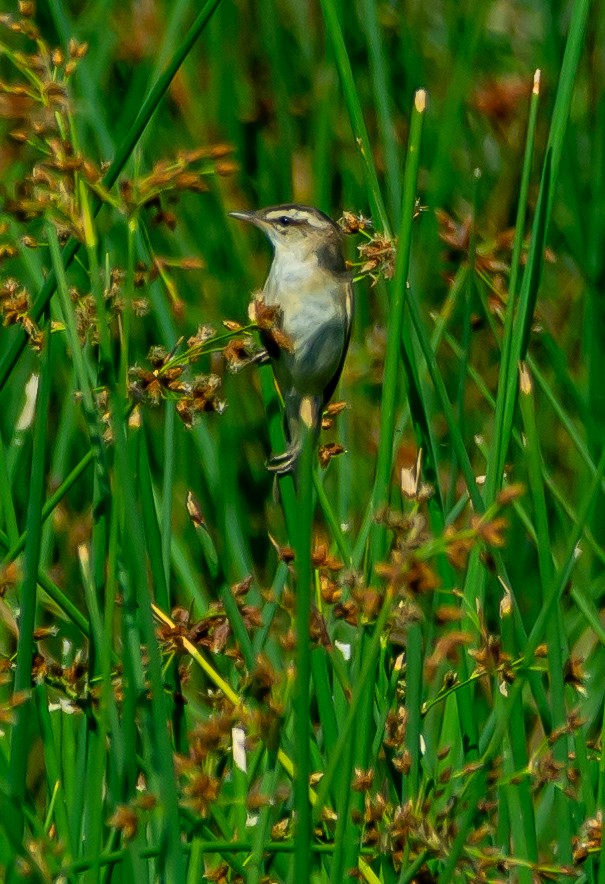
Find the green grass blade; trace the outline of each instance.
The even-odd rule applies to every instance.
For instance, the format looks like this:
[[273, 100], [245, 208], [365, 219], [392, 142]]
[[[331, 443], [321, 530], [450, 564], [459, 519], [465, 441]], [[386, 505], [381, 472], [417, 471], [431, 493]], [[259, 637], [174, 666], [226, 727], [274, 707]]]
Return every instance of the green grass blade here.
[[395, 226], [399, 226], [400, 222], [402, 178], [392, 102], [389, 92], [389, 78], [387, 54], [380, 30], [377, 5], [372, 0], [362, 0], [362, 26], [366, 29], [374, 98], [384, 152], [386, 184], [390, 215]]
[[361, 155], [371, 209], [373, 216], [378, 220], [383, 231], [388, 237], [390, 234], [390, 226], [377, 175], [370, 142], [355, 84], [353, 73], [334, 0], [321, 0], [321, 6], [327, 32], [331, 41], [354, 137]]
[[309, 740], [312, 731], [310, 716], [311, 651], [309, 637], [312, 595], [311, 580], [311, 534], [313, 514], [312, 461], [314, 453], [313, 436], [301, 422], [303, 429], [302, 452], [297, 468], [297, 487], [298, 517], [294, 545], [296, 556], [296, 681], [293, 706], [296, 736], [294, 805], [296, 809], [296, 837], [295, 872], [291, 879], [295, 883], [311, 880], [311, 843], [312, 837], [311, 814], [309, 802], [310, 752]]
[[[381, 413], [380, 439], [372, 501], [374, 515], [387, 504], [392, 470], [393, 438], [399, 378], [399, 361], [410, 261], [413, 222], [420, 154], [420, 147], [424, 114], [426, 107], [426, 93], [422, 89], [416, 93], [410, 128], [410, 133], [404, 177], [403, 201], [401, 216], [402, 220], [398, 238], [399, 243], [393, 284], [384, 373]], [[372, 565], [380, 561], [385, 551], [385, 526], [375, 526], [371, 543], [371, 559]]]
[[[27, 792], [27, 769], [31, 745], [30, 732], [32, 725], [32, 661], [34, 650], [33, 634], [35, 625], [37, 598], [37, 578], [39, 563], [42, 526], [41, 513], [44, 494], [45, 471], [48, 442], [48, 413], [52, 378], [49, 369], [51, 337], [47, 329], [47, 341], [40, 360], [40, 379], [35, 408], [34, 433], [27, 517], [28, 535], [25, 550], [25, 569], [20, 596], [19, 632], [13, 694], [17, 700], [21, 692], [28, 696], [24, 703], [17, 703], [15, 711], [15, 722], [11, 732], [10, 753], [10, 795], [18, 806], [23, 806]], [[24, 835], [24, 819], [22, 809], [17, 812], [17, 818], [14, 831]]]
[[488, 505], [493, 502], [496, 492], [502, 482], [502, 472], [505, 455], [502, 450], [506, 443], [503, 432], [503, 422], [505, 401], [509, 384], [507, 371], [512, 370], [510, 363], [510, 353], [517, 300], [518, 276], [520, 268], [521, 251], [524, 238], [526, 216], [540, 91], [541, 71], [535, 71], [527, 130], [525, 148], [515, 226], [515, 235], [511, 260], [511, 266], [501, 354], [501, 371], [499, 375], [494, 424], [494, 441], [491, 451], [491, 457], [487, 465], [485, 498]]
[[505, 456], [511, 432], [517, 393], [516, 373], [514, 367], [526, 355], [541, 276], [546, 242], [559, 170], [564, 139], [567, 126], [576, 74], [584, 44], [584, 37], [591, 0], [581, 0], [574, 5], [551, 123], [532, 232], [531, 242], [519, 297], [517, 316], [511, 332], [511, 345], [506, 371], [507, 386], [500, 431], [500, 467]]

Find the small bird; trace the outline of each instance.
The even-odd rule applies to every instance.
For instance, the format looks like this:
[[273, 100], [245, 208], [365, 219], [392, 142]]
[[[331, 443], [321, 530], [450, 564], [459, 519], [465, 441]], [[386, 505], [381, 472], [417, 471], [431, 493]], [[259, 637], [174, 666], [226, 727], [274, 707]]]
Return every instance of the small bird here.
[[350, 339], [353, 308], [352, 278], [345, 264], [342, 231], [328, 216], [315, 208], [294, 204], [286, 204], [253, 211], [230, 212], [231, 216], [251, 223], [263, 231], [273, 245], [274, 257], [261, 295], [266, 305], [280, 308], [276, 325], [289, 341], [289, 348], [279, 347], [269, 333], [260, 332], [285, 404], [285, 423], [288, 446], [285, 452], [271, 458], [267, 467], [278, 475], [293, 471], [302, 448], [301, 421], [312, 433], [317, 441], [324, 409], [335, 391], [343, 366]]

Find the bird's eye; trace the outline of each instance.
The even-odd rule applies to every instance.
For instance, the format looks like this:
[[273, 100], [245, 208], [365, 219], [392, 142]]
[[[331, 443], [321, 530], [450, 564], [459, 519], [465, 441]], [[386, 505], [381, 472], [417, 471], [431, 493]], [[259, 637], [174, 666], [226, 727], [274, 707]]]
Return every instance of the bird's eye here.
[[292, 222], [292, 220], [289, 216], [283, 215], [279, 220], [281, 224], [285, 226], [289, 226]]

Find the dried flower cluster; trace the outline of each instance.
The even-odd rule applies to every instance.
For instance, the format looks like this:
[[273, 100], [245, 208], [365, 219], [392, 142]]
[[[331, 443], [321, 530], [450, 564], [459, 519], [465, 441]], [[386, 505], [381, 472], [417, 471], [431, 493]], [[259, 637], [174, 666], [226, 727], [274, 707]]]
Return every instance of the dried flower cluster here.
[[[490, 238], [478, 236], [474, 257], [475, 271], [483, 277], [489, 285], [490, 293], [488, 302], [492, 312], [502, 314], [506, 304], [507, 278], [510, 272], [510, 264], [515, 232], [514, 228], [504, 230]], [[456, 270], [461, 261], [468, 264], [473, 222], [472, 215], [466, 214], [459, 222], [443, 210], [437, 209], [435, 213], [439, 227], [439, 236], [448, 248], [443, 261]], [[552, 263], [557, 259], [551, 249], [545, 250], [545, 259]], [[528, 240], [524, 243], [523, 260], [529, 244]], [[450, 274], [447, 279], [453, 280]]]
[[188, 380], [185, 372], [205, 355], [221, 352], [229, 370], [236, 372], [264, 357], [264, 350], [256, 344], [251, 333], [258, 328], [269, 328], [269, 321], [261, 315], [259, 323], [244, 327], [233, 321], [223, 321], [226, 331], [220, 332], [211, 325], [200, 326], [195, 334], [188, 339], [184, 350], [180, 339], [171, 352], [161, 346], [153, 346], [148, 353], [149, 369], [138, 366], [131, 367], [129, 374], [129, 393], [135, 403], [158, 405], [162, 398], [176, 400], [177, 413], [187, 427], [192, 426], [197, 415], [209, 412], [222, 413], [227, 405], [219, 396], [221, 378], [215, 374], [199, 374]]
[[[397, 241], [381, 232], [371, 233], [373, 226], [372, 220], [365, 217], [360, 213], [356, 214], [346, 210], [338, 222], [343, 233], [347, 235], [361, 234], [366, 239], [358, 248], [360, 261], [348, 262], [353, 269], [358, 279], [368, 276], [372, 281], [372, 285], [376, 284], [380, 278], [391, 279], [394, 274], [397, 251]], [[414, 211], [413, 220], [417, 218], [426, 209], [417, 199]]]
[[371, 219], [365, 218], [361, 213], [355, 214], [345, 210], [338, 223], [341, 229], [346, 235], [361, 234], [365, 237], [365, 242], [358, 246], [358, 250], [360, 258], [359, 262], [348, 262], [360, 278], [368, 275], [372, 280], [372, 284], [376, 284], [380, 277], [389, 279], [393, 277], [396, 255], [396, 245], [393, 240], [381, 233], [369, 233], [373, 226]]
[[29, 292], [16, 278], [11, 277], [0, 280], [0, 314], [3, 319], [3, 325], [8, 326], [20, 324], [28, 336], [34, 351], [39, 352], [43, 343], [43, 334], [30, 315], [31, 303], [31, 297]]
[[[134, 179], [122, 179], [119, 188], [122, 209], [127, 216], [134, 214], [144, 207], [153, 209], [155, 213], [153, 219], [156, 224], [165, 224], [171, 231], [176, 228], [177, 216], [162, 205], [172, 194], [176, 195], [183, 192], [201, 193], [209, 191], [207, 177], [214, 174], [222, 176], [233, 174], [238, 168], [232, 159], [233, 147], [226, 144], [217, 144], [211, 146], [189, 151], [180, 151], [174, 159], [162, 159], [156, 163], [150, 173]], [[100, 186], [93, 187], [101, 198], [110, 199]]]
[[158, 367], [151, 370], [138, 367], [131, 368], [129, 372], [129, 392], [135, 403], [159, 404], [162, 397], [176, 399], [177, 413], [186, 426], [191, 427], [197, 415], [208, 412], [222, 413], [227, 404], [217, 396], [221, 381], [219, 377], [214, 374], [196, 376], [189, 382], [182, 378], [184, 366], [165, 367], [169, 360], [169, 353], [162, 348], [152, 348], [149, 356], [150, 362]]
[[28, 18], [17, 19], [10, 16], [3, 16], [0, 23], [14, 37], [19, 36], [34, 48], [33, 52], [16, 51], [3, 44], [3, 53], [12, 67], [13, 79], [0, 83], [0, 99], [4, 118], [12, 121], [13, 127], [10, 133], [21, 160], [30, 166], [30, 173], [15, 185], [14, 195], [6, 200], [4, 211], [18, 222], [29, 225], [23, 244], [36, 248], [36, 239], [32, 234], [32, 222], [41, 218], [49, 218], [54, 222], [63, 242], [70, 234], [84, 239], [84, 227], [78, 181], [95, 182], [101, 177], [101, 171], [75, 149], [71, 138], [70, 118], [69, 81], [81, 59], [86, 55], [88, 46], [71, 40], [67, 54], [61, 49], [50, 47], [41, 37], [34, 22]]
[[391, 279], [394, 273], [396, 254], [396, 247], [394, 241], [383, 234], [376, 234], [358, 247], [361, 263], [354, 265], [361, 276], [369, 275], [375, 285], [380, 277]]
[[[46, 242], [45, 222], [54, 224], [61, 244], [71, 237], [91, 248], [96, 247], [95, 213], [101, 201], [128, 219], [144, 211], [151, 211], [151, 221], [174, 229], [177, 218], [171, 207], [180, 193], [207, 191], [209, 175], [229, 175], [236, 169], [230, 145], [218, 144], [178, 153], [173, 159], [160, 159], [149, 172], [121, 182], [117, 192], [109, 191], [105, 183], [106, 164], [83, 154], [72, 135], [76, 130], [69, 90], [71, 76], [87, 51], [87, 45], [71, 40], [67, 51], [49, 46], [32, 20], [34, 4], [19, 4], [20, 16], [0, 15], [0, 29], [7, 32], [7, 41], [0, 40], [0, 55], [4, 55], [11, 77], [0, 83], [0, 119], [9, 121], [12, 146], [5, 158], [17, 160], [11, 167], [25, 169], [19, 180], [11, 181], [9, 173], [0, 222], [0, 267], [9, 263], [13, 274], [0, 279], [0, 314], [5, 325], [21, 324], [37, 351], [42, 345], [42, 335], [31, 314], [32, 299], [26, 286], [17, 278], [17, 264], [22, 248], [38, 248]], [[160, 275], [176, 308], [180, 305], [174, 285], [168, 275], [169, 268], [196, 269], [202, 266], [198, 258], [166, 259], [152, 253], [149, 268], [138, 266], [128, 288], [141, 288]], [[98, 343], [99, 299], [74, 288], [71, 292], [80, 338], [94, 344]], [[109, 325], [125, 307], [119, 287], [125, 273], [115, 268], [104, 284], [105, 320]], [[130, 292], [128, 300], [136, 316], [146, 312], [146, 297], [135, 297]], [[21, 40], [24, 50], [11, 48]]]
[[[154, 221], [174, 229], [177, 216], [163, 208], [163, 201], [182, 192], [206, 192], [208, 175], [231, 175], [237, 168], [231, 157], [233, 149], [230, 145], [219, 144], [179, 153], [175, 158], [159, 160], [150, 172], [133, 179], [122, 179], [117, 195], [109, 193], [104, 184], [104, 167], [82, 153], [71, 138], [72, 126], [68, 83], [78, 63], [86, 54], [87, 45], [71, 40], [67, 54], [46, 44], [31, 21], [3, 16], [0, 24], [34, 42], [36, 53], [27, 53], [3, 49], [15, 72], [15, 81], [0, 83], [0, 98], [5, 98], [2, 116], [15, 119], [15, 127], [10, 133], [14, 141], [28, 150], [31, 172], [17, 187], [14, 197], [6, 202], [5, 211], [21, 222], [30, 222], [36, 218], [51, 218], [56, 225], [62, 240], [72, 235], [84, 243], [90, 221], [87, 190], [129, 217], [144, 207], [155, 209]], [[28, 245], [36, 245], [30, 236]]]
[[596, 816], [587, 820], [584, 824], [581, 835], [574, 839], [574, 851], [573, 858], [575, 863], [582, 863], [592, 855], [597, 855], [601, 852], [602, 846], [602, 815], [599, 811]]
[[[161, 624], [157, 631], [158, 638], [167, 653], [183, 653], [183, 639], [187, 639], [194, 646], [208, 648], [212, 653], [226, 655], [242, 663], [241, 652], [232, 641], [232, 626], [222, 604], [217, 602], [211, 604], [205, 615], [199, 620], [192, 622], [189, 611], [181, 607], [174, 608], [170, 616], [174, 625]], [[249, 578], [233, 586], [231, 590], [243, 622], [247, 629], [252, 630], [261, 625], [259, 608], [246, 603], [245, 599], [253, 580]]]
[[361, 213], [356, 214], [349, 211], [344, 211], [342, 217], [338, 220], [338, 224], [345, 235], [351, 235], [366, 232], [373, 227], [372, 220], [363, 216]]
[[266, 305], [263, 296], [256, 296], [251, 302], [249, 308], [249, 318], [275, 345], [278, 349], [282, 349], [291, 352], [293, 348], [292, 342], [280, 327], [281, 308], [277, 305]]
[[156, 807], [157, 803], [155, 796], [148, 792], [144, 792], [140, 794], [127, 805], [119, 805], [114, 813], [107, 821], [108, 826], [118, 829], [122, 834], [126, 841], [132, 840], [138, 832], [141, 821], [147, 821], [150, 812]]

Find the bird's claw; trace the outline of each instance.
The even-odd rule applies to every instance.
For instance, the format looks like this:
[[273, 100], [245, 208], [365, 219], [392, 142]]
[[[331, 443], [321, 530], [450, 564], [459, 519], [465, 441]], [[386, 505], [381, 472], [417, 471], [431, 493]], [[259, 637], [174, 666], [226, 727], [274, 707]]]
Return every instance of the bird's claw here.
[[300, 446], [296, 445], [288, 448], [281, 454], [272, 456], [266, 464], [267, 469], [279, 476], [293, 472], [296, 463], [300, 454]]

